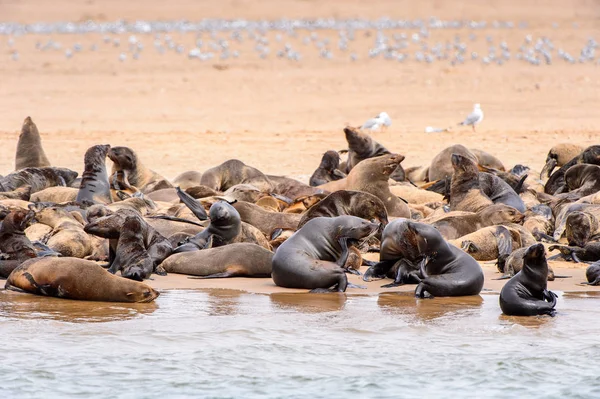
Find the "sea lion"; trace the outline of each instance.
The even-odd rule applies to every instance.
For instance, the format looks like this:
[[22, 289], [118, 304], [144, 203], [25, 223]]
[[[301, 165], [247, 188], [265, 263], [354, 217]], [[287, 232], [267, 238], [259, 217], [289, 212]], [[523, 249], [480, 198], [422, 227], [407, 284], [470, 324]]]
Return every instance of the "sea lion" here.
[[44, 167], [42, 168], [27, 168], [16, 171], [0, 179], [0, 191], [13, 191], [18, 188], [26, 185], [31, 186], [31, 194], [35, 193], [49, 187], [58, 186], [70, 186], [79, 173], [66, 168]]
[[0, 226], [0, 253], [2, 256], [0, 259], [0, 277], [5, 278], [18, 266], [26, 260], [37, 257], [36, 251], [33, 245], [25, 234], [25, 230], [35, 217], [33, 211], [16, 210], [10, 212], [3, 220]]
[[[560, 209], [555, 219], [555, 229], [553, 237], [557, 242], [569, 227], [572, 237], [574, 231], [581, 231], [582, 235], [588, 238], [595, 233], [598, 225], [598, 220], [600, 217], [600, 204], [570, 203]], [[578, 241], [584, 246], [583, 239]]]
[[57, 186], [55, 187], [50, 187], [37, 192], [31, 195], [30, 200], [33, 202], [49, 202], [56, 203], [71, 202], [75, 202], [80, 188]]
[[597, 261], [587, 267], [586, 271], [586, 275], [587, 283], [581, 283], [584, 284], [594, 285], [595, 286], [600, 285], [600, 261]]
[[[513, 252], [506, 258], [499, 257], [497, 265], [498, 271], [504, 275], [500, 279], [510, 278], [522, 270], [523, 265], [524, 261], [524, 257], [529, 247], [524, 247], [518, 249]], [[554, 271], [548, 264], [548, 272], [547, 281], [554, 281], [555, 277]]]
[[162, 265], [168, 273], [177, 273], [198, 276], [202, 278], [247, 277], [270, 277], [272, 268], [271, 264], [273, 255], [271, 251], [252, 243], [233, 243], [225, 246], [198, 251], [186, 252], [174, 254], [166, 259]]
[[600, 166], [588, 164], [577, 164], [568, 169], [564, 175], [565, 187], [562, 193], [554, 195], [554, 201], [559, 200], [576, 201], [584, 197], [597, 193], [600, 189]]
[[492, 168], [501, 171], [505, 171], [505, 168], [502, 162], [497, 158], [491, 154], [481, 150], [471, 148], [470, 151], [477, 159], [477, 164], [487, 168]]
[[545, 185], [544, 190], [545, 193], [554, 195], [562, 193], [565, 187], [565, 182], [564, 178], [568, 169], [577, 164], [589, 164], [600, 165], [600, 145], [594, 145], [587, 148], [578, 155], [562, 166], [555, 172], [551, 175]]
[[45, 153], [41, 142], [41, 138], [36, 125], [29, 116], [24, 120], [18, 140], [15, 161], [15, 170], [19, 170], [30, 167], [40, 168], [45, 167], [50, 167], [51, 165]]
[[[131, 149], [127, 147], [118, 146], [111, 148], [107, 155], [113, 163], [111, 174], [112, 175], [116, 172], [121, 170], [125, 171], [127, 177], [130, 184], [136, 187], [144, 193], [148, 193], [162, 188], [173, 187], [166, 179], [159, 174], [147, 168], [141, 161], [135, 152]], [[155, 184], [161, 182], [160, 187]]]
[[172, 182], [175, 187], [179, 187], [183, 190], [187, 190], [188, 188], [201, 185], [202, 173], [197, 171], [187, 171], [180, 174], [174, 178]]
[[334, 151], [327, 151], [322, 158], [319, 166], [312, 175], [309, 181], [309, 186], [318, 186], [334, 180], [338, 180], [347, 176], [337, 168], [339, 168], [340, 158], [338, 152]]
[[331, 194], [309, 209], [303, 214], [297, 227], [299, 228], [305, 225], [308, 221], [317, 217], [333, 217], [345, 215], [349, 215], [358, 217], [378, 223], [383, 227], [388, 224], [388, 217], [384, 203], [377, 197], [367, 192], [340, 190]]
[[131, 185], [127, 177], [127, 174], [125, 170], [119, 170], [113, 174], [110, 178], [110, 185], [111, 195], [113, 198], [117, 198], [119, 192], [125, 193], [129, 195], [133, 195], [140, 192], [137, 188]]
[[559, 143], [551, 148], [547, 156], [545, 164], [540, 174], [540, 179], [548, 179], [555, 167], [561, 167], [570, 161], [584, 151], [583, 147], [579, 145], [570, 143]]
[[528, 248], [523, 257], [523, 268], [505, 284], [500, 293], [499, 302], [503, 313], [507, 315], [522, 316], [529, 316], [547, 314], [554, 317], [557, 295], [547, 289], [548, 264], [546, 260], [544, 247], [543, 244], [536, 244]]
[[521, 212], [526, 212], [526, 207], [523, 201], [512, 186], [499, 177], [493, 174], [485, 172], [479, 172], [478, 175], [479, 184], [482, 192], [496, 204], [500, 203], [511, 206]]
[[347, 281], [346, 272], [359, 273], [352, 269], [345, 269], [349, 246], [359, 246], [379, 229], [379, 225], [354, 216], [338, 216], [331, 218], [320, 217], [311, 220], [287, 240], [277, 249], [272, 262], [272, 277], [276, 285], [287, 288], [307, 288], [319, 293], [323, 290], [344, 292], [348, 286], [352, 286]]
[[84, 158], [84, 163], [85, 167], [82, 175], [82, 179], [78, 194], [76, 198], [76, 202], [88, 201], [94, 203], [109, 203], [113, 202], [111, 194], [105, 162], [107, 154], [110, 149], [110, 145], [96, 145], [89, 148], [86, 152]]
[[362, 191], [370, 193], [381, 199], [386, 207], [388, 216], [401, 217], [410, 217], [410, 211], [407, 205], [397, 197], [393, 195], [390, 191], [388, 180], [390, 175], [404, 159], [404, 155], [394, 154], [389, 154], [364, 160], [359, 163], [353, 168], [345, 179], [330, 182], [318, 187], [331, 192], [341, 190]]
[[429, 223], [441, 232], [443, 237], [448, 240], [455, 239], [474, 232], [484, 227], [507, 223], [519, 223], [523, 221], [524, 215], [515, 208], [502, 204], [494, 204], [482, 209], [478, 212], [473, 214], [453, 216], [451, 212], [445, 216], [437, 218]]
[[441, 202], [444, 200], [444, 196], [438, 193], [418, 188], [409, 183], [398, 183], [396, 184], [389, 184], [390, 192], [394, 195], [403, 199], [409, 204], [416, 204], [420, 205], [424, 204]]
[[283, 176], [267, 175], [267, 177], [272, 184], [272, 188], [271, 193], [277, 194], [285, 197], [294, 200], [300, 197], [321, 194], [324, 192], [320, 187], [313, 187], [291, 178]]
[[446, 148], [435, 156], [432, 161], [428, 171], [428, 181], [432, 182], [449, 178], [452, 176], [454, 170], [451, 158], [452, 154], [457, 154], [470, 159], [476, 164], [478, 161], [477, 157], [468, 149], [464, 145], [457, 144]]
[[454, 171], [451, 182], [450, 189], [450, 209], [453, 211], [464, 211], [477, 212], [493, 204], [493, 202], [481, 189], [478, 174], [479, 174], [476, 163], [467, 157], [454, 153], [451, 156], [451, 160]]
[[241, 217], [237, 210], [231, 205], [224, 201], [220, 201], [213, 204], [209, 211], [209, 215], [210, 223], [207, 228], [189, 239], [183, 244], [174, 249], [173, 253], [198, 250], [210, 247], [215, 247], [228, 244], [234, 241], [241, 232]]
[[522, 240], [519, 232], [502, 225], [496, 225], [483, 228], [454, 240], [448, 240], [448, 242], [456, 247], [461, 249], [478, 261], [490, 261], [510, 255], [514, 248], [520, 248], [522, 245]]
[[30, 201], [31, 197], [31, 187], [29, 186], [22, 186], [12, 191], [4, 192], [0, 192], [0, 200], [9, 199], [18, 199], [26, 201]]
[[531, 233], [538, 241], [542, 241], [544, 239], [550, 241], [554, 241], [553, 237], [549, 236], [554, 232], [554, 219], [552, 210], [548, 205], [538, 204], [528, 209], [524, 214], [523, 227]]
[[259, 170], [245, 164], [241, 161], [236, 159], [231, 159], [205, 171], [202, 176], [200, 184], [208, 187], [214, 190], [223, 192], [235, 185], [244, 183], [253, 185], [262, 191], [271, 192], [272, 185], [268, 178]]
[[298, 214], [274, 212], [268, 211], [254, 204], [242, 201], [239, 201], [231, 205], [239, 212], [241, 220], [259, 229], [265, 236], [270, 236], [277, 229], [284, 229], [297, 230], [302, 216]]
[[583, 262], [595, 262], [600, 260], [600, 242], [596, 241], [586, 243], [584, 247], [572, 246], [556, 245], [552, 245], [548, 247], [549, 251], [559, 250], [561, 257], [567, 260], [572, 260], [578, 263]]
[[122, 226], [122, 230], [119, 235], [115, 258], [108, 271], [113, 274], [120, 270], [123, 277], [138, 281], [142, 281], [150, 277], [154, 269], [153, 260], [146, 250], [142, 230], [145, 224], [140, 216], [127, 216], [124, 221]]
[[12, 272], [6, 283], [6, 289], [19, 290], [39, 295], [43, 295], [69, 299], [97, 301], [114, 302], [150, 302], [157, 298], [159, 293], [148, 285], [112, 275], [94, 262], [75, 258], [39, 258], [27, 261]]

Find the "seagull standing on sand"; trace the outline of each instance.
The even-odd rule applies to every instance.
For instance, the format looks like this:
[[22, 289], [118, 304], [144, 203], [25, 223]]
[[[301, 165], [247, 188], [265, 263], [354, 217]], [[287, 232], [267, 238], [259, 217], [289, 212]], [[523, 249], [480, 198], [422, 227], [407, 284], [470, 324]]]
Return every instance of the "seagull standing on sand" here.
[[480, 123], [483, 120], [484, 116], [483, 112], [481, 108], [480, 104], [474, 104], [474, 108], [471, 114], [469, 114], [463, 122], [459, 123], [459, 125], [467, 125], [465, 126], [471, 125], [473, 129], [474, 133], [475, 131], [475, 125]]
[[368, 120], [361, 126], [361, 130], [365, 130], [376, 131], [381, 129], [384, 127], [389, 127], [391, 124], [391, 119], [386, 112], [382, 112], [374, 118]]

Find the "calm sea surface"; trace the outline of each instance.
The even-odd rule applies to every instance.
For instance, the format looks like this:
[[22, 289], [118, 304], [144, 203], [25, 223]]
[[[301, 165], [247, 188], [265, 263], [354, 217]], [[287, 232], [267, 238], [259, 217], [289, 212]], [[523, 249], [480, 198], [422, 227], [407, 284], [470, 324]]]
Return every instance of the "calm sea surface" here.
[[501, 315], [497, 295], [449, 299], [417, 300], [410, 295], [350, 296], [334, 294], [285, 294], [263, 295], [224, 290], [165, 290], [154, 304], [112, 304], [64, 300], [0, 291], [0, 335], [4, 344], [0, 356], [0, 398], [40, 398], [63, 397], [100, 398], [167, 398], [190, 397], [239, 398], [284, 398], [513, 397], [600, 397], [600, 297], [583, 295], [560, 295], [557, 317], [514, 318]]

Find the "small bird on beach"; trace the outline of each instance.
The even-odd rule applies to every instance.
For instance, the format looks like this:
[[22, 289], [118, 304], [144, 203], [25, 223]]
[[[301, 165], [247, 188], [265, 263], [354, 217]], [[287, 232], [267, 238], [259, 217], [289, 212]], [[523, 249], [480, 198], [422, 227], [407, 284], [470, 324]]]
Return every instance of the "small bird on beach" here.
[[363, 130], [377, 131], [385, 127], [389, 127], [391, 124], [391, 119], [386, 112], [382, 112], [375, 117], [368, 120], [362, 125], [360, 129]]
[[464, 121], [459, 123], [458, 125], [467, 125], [465, 126], [471, 125], [474, 132], [475, 132], [475, 125], [480, 123], [483, 120], [484, 116], [483, 112], [481, 108], [480, 104], [476, 103], [478, 104], [474, 104], [474, 107], [472, 113], [468, 115]]

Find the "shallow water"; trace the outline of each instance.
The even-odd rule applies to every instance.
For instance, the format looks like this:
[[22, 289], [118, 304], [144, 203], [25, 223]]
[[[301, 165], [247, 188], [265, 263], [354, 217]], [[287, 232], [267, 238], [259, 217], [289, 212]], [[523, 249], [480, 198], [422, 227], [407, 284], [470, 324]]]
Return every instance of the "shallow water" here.
[[334, 294], [283, 294], [263, 295], [224, 290], [201, 291], [175, 290], [165, 292], [152, 304], [108, 304], [64, 300], [0, 291], [0, 332], [4, 345], [0, 358], [0, 397], [76, 397], [127, 398], [202, 397], [239, 398], [260, 397], [327, 398], [376, 397], [521, 397], [526, 396], [561, 397], [598, 397], [600, 393], [600, 309], [600, 298], [586, 295], [560, 295], [557, 317], [514, 318], [501, 315], [497, 295], [449, 299], [417, 300], [410, 295], [350, 296]]

